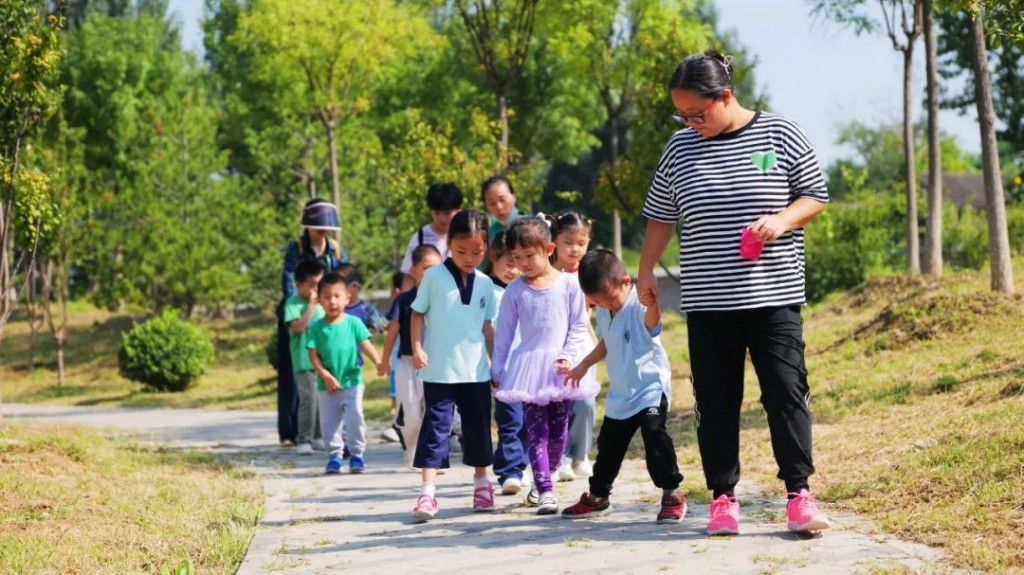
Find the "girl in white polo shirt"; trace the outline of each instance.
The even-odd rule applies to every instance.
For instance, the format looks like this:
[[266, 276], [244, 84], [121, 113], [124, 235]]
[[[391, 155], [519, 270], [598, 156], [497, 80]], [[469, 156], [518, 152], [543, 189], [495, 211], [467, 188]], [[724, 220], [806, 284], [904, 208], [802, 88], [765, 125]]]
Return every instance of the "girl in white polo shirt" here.
[[480, 210], [468, 209], [455, 214], [449, 226], [448, 235], [449, 258], [425, 273], [412, 306], [411, 333], [413, 364], [424, 387], [425, 412], [417, 443], [413, 466], [421, 469], [422, 489], [412, 513], [414, 518], [423, 521], [433, 518], [437, 511], [434, 480], [439, 468], [449, 468], [449, 442], [455, 408], [461, 413], [464, 438], [463, 463], [475, 468], [474, 479], [473, 512], [494, 511], [493, 487], [486, 470], [494, 462], [491, 435], [491, 396], [488, 357], [493, 347], [493, 321], [497, 312], [492, 279], [476, 269], [486, 256], [488, 244], [488, 219]]

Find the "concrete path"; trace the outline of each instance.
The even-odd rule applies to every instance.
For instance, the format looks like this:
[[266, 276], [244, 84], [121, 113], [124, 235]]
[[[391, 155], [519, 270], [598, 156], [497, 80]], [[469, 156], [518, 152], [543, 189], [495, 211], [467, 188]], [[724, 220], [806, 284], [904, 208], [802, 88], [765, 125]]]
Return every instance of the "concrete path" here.
[[[363, 475], [323, 475], [323, 454], [303, 457], [277, 447], [274, 414], [233, 411], [91, 408], [4, 404], [0, 409], [4, 417], [73, 423], [134, 431], [144, 440], [219, 450], [257, 471], [264, 477], [267, 507], [239, 573], [482, 573], [744, 573], [759, 574], [792, 573], [823, 574], [888, 572], [905, 567], [914, 572], [949, 572], [939, 551], [875, 534], [870, 523], [856, 516], [832, 513], [836, 528], [819, 537], [805, 538], [785, 532], [783, 501], [764, 501], [749, 484], [738, 494], [744, 503], [740, 537], [708, 538], [704, 532], [708, 506], [692, 504], [682, 523], [673, 527], [654, 524], [660, 493], [649, 481], [641, 461], [626, 461], [614, 494], [614, 513], [600, 519], [569, 521], [557, 516], [539, 517], [520, 504], [521, 497], [498, 497], [498, 513], [470, 514], [471, 470], [459, 465], [438, 478], [439, 518], [425, 524], [414, 524], [408, 516], [418, 490], [418, 474], [404, 467], [399, 446], [372, 441], [366, 456], [367, 470]], [[587, 485], [579, 480], [556, 487], [563, 505], [573, 502]]]

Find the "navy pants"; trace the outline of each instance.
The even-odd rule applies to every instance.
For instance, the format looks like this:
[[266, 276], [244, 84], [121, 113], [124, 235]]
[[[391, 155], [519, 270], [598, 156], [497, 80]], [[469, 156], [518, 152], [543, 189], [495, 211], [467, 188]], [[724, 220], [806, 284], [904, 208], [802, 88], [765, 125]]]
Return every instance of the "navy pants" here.
[[456, 407], [461, 414], [463, 437], [463, 464], [473, 467], [487, 467], [493, 464], [493, 449], [491, 437], [491, 391], [489, 382], [457, 383], [440, 383], [424, 382], [425, 412], [417, 443], [413, 466], [417, 468], [445, 469], [449, 467], [449, 444]]
[[290, 331], [285, 323], [281, 320], [283, 308], [283, 300], [277, 311], [277, 355], [278, 359], [277, 378], [277, 403], [279, 440], [296, 442], [298, 427], [298, 396], [296, 383], [294, 377], [289, 344], [290, 340]]
[[495, 399], [494, 410], [494, 419], [498, 429], [498, 437], [494, 455], [493, 470], [500, 484], [510, 478], [522, 479], [526, 467], [528, 463], [525, 444], [525, 430], [523, 424], [523, 412], [522, 403], [505, 403]]

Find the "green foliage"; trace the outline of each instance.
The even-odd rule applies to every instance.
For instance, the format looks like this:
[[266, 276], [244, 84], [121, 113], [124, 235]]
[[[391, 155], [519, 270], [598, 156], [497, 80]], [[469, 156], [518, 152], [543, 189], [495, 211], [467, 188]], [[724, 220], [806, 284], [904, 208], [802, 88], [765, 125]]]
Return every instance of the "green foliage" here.
[[63, 21], [59, 15], [43, 16], [43, 2], [36, 0], [6, 0], [0, 4], [0, 65], [0, 158], [6, 175], [10, 169], [15, 146], [30, 128], [41, 123], [51, 112], [58, 96], [54, 79], [58, 63], [62, 53], [58, 33]]
[[[844, 170], [866, 170], [865, 187], [881, 190], [892, 189], [898, 184], [902, 188], [904, 159], [902, 145], [902, 125], [898, 123], [882, 124], [873, 126], [854, 121], [841, 128], [836, 142], [851, 147], [855, 154], [853, 159], [841, 159], [827, 168], [829, 193], [834, 199], [841, 199], [851, 192], [850, 183], [844, 176]], [[953, 137], [941, 137], [940, 148], [943, 171], [950, 173], [976, 173], [980, 171], [980, 158], [960, 148]], [[924, 124], [919, 124], [916, 128], [915, 170], [920, 174], [927, 174], [927, 141]]]
[[266, 345], [265, 345], [264, 350], [268, 364], [272, 366], [276, 371], [279, 365], [278, 344], [278, 332], [275, 328], [271, 334]]
[[987, 222], [984, 212], [976, 210], [971, 205], [966, 205], [958, 211], [951, 203], [946, 203], [943, 207], [943, 251], [946, 264], [956, 268], [980, 269], [988, 260], [988, 245]]
[[903, 255], [899, 249], [905, 212], [902, 197], [895, 194], [877, 193], [864, 187], [866, 176], [865, 171], [857, 172], [844, 168], [844, 176], [853, 190], [846, 200], [833, 202], [805, 230], [806, 258], [806, 291], [809, 301], [817, 301], [833, 291], [847, 289], [861, 284], [871, 275], [887, 269], [898, 267]]
[[180, 319], [175, 311], [167, 310], [162, 314], [134, 327], [122, 336], [122, 343], [118, 353], [118, 363], [121, 375], [159, 391], [181, 392], [191, 386], [206, 370], [213, 358], [214, 348], [209, 335], [197, 326]]

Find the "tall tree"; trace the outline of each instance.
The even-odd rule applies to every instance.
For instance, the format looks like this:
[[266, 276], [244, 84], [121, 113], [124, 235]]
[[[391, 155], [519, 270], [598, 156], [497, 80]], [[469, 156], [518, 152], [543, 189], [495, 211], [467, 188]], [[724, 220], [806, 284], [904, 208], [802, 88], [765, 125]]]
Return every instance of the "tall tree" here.
[[341, 180], [339, 169], [338, 130], [371, 106], [375, 84], [388, 69], [388, 64], [413, 53], [433, 37], [425, 19], [409, 6], [399, 7], [391, 2], [382, 0], [257, 0], [240, 21], [238, 32], [254, 44], [258, 53], [267, 56], [260, 61], [260, 72], [265, 75], [278, 74], [295, 75], [305, 88], [302, 95], [304, 108], [296, 111], [310, 113], [320, 122], [326, 137], [331, 188], [334, 202], [340, 208], [342, 203]]
[[522, 76], [527, 63], [535, 26], [538, 0], [513, 0], [505, 5], [499, 0], [454, 0], [471, 42], [477, 63], [482, 68], [495, 99], [495, 115], [501, 129], [496, 145], [498, 161], [496, 168], [499, 172], [505, 172], [509, 165], [508, 151], [510, 140], [509, 113], [509, 92], [514, 83]]
[[[907, 218], [906, 224], [907, 270], [912, 276], [921, 272], [917, 209], [916, 172], [913, 159], [915, 150], [914, 137], [912, 81], [913, 59], [915, 44], [922, 32], [923, 0], [877, 0], [882, 14], [881, 20], [886, 34], [895, 50], [903, 55], [903, 124], [904, 172]], [[850, 26], [858, 33], [873, 32], [881, 26], [865, 9], [868, 0], [812, 0], [812, 12], [830, 17], [840, 24]]]
[[939, 121], [939, 95], [937, 65], [937, 51], [934, 25], [933, 0], [923, 0], [922, 7], [923, 32], [925, 40], [927, 109], [928, 119], [928, 169], [927, 212], [925, 239], [925, 255], [923, 263], [923, 272], [934, 277], [941, 277], [943, 269], [942, 238], [942, 204], [943, 200], [941, 147]]
[[974, 52], [973, 60], [975, 93], [981, 138], [983, 167], [986, 199], [986, 213], [988, 224], [989, 254], [991, 274], [991, 287], [995, 291], [1011, 294], [1014, 290], [1003, 186], [1000, 168], [995, 127], [995, 114], [993, 105], [984, 26], [984, 10], [977, 4], [972, 17], [970, 31]]
[[63, 23], [60, 4], [56, 15], [45, 16], [43, 2], [39, 0], [8, 0], [0, 3], [0, 338], [22, 290], [16, 288], [20, 272], [33, 267], [36, 245], [17, 245], [16, 221], [25, 219], [18, 214], [19, 206], [32, 208], [32, 202], [24, 203], [19, 191], [20, 177], [18, 172], [26, 139], [34, 135], [37, 129], [52, 111], [59, 97], [56, 84], [58, 62], [63, 52], [59, 41], [58, 32]]

